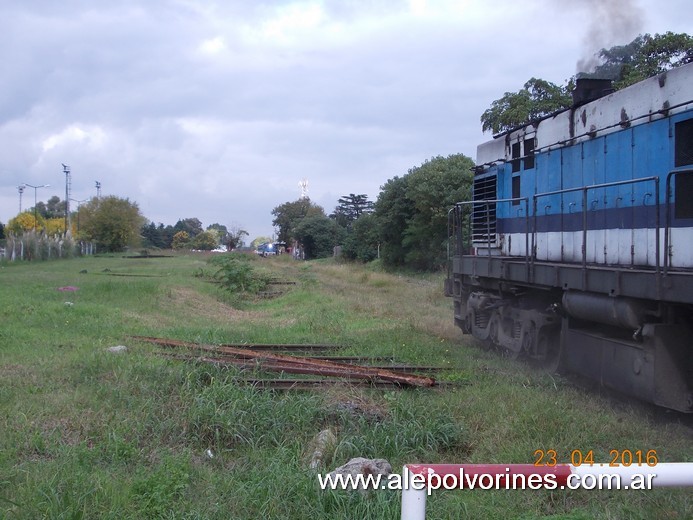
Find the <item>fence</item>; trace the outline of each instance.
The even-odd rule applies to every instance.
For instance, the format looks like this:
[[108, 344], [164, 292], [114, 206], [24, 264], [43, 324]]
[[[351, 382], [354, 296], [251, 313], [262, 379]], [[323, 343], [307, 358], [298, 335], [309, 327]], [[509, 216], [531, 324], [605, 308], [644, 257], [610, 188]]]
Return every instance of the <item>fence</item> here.
[[4, 247], [0, 249], [0, 257], [10, 261], [24, 260], [28, 261], [56, 259], [61, 258], [71, 258], [75, 256], [96, 254], [96, 246], [91, 242], [75, 242], [70, 234], [64, 235], [54, 235], [50, 236], [42, 232], [29, 231], [19, 236], [9, 235], [5, 242]]
[[[640, 475], [648, 486], [643, 488], [656, 487], [693, 487], [693, 463], [657, 463], [651, 466], [634, 464], [630, 465], [620, 464], [611, 465], [607, 463], [575, 466], [571, 464], [558, 464], [554, 466], [536, 466], [532, 464], [410, 464], [404, 465], [401, 508], [401, 520], [425, 520], [426, 504], [427, 496], [437, 489], [462, 489], [466, 488], [495, 489], [540, 489], [548, 482], [555, 485], [554, 489], [573, 489], [572, 485], [591, 476], [595, 483], [594, 487], [579, 486], [588, 489], [596, 489], [597, 474], [613, 477], [604, 481], [610, 485], [617, 479], [619, 483], [628, 482]], [[612, 489], [629, 489], [628, 483]], [[534, 478], [534, 485], [528, 485]], [[518, 487], [518, 482], [526, 484]]]

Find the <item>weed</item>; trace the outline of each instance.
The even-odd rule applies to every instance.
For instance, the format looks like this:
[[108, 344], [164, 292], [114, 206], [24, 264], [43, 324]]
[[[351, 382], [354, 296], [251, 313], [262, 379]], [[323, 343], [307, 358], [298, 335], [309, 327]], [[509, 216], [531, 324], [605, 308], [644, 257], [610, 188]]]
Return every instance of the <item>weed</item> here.
[[265, 289], [268, 285], [271, 278], [266, 274], [258, 272], [251, 264], [249, 255], [237, 254], [226, 255], [214, 257], [209, 261], [219, 268], [213, 276], [224, 288], [232, 292], [249, 293], [257, 293]]

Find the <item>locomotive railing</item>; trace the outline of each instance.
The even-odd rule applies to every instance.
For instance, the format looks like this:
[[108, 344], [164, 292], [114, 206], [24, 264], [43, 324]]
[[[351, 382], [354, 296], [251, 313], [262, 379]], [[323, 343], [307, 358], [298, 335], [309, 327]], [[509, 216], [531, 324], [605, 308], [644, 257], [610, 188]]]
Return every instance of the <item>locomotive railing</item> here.
[[[534, 264], [536, 260], [537, 234], [537, 218], [538, 198], [574, 192], [582, 192], [582, 242], [581, 247], [583, 275], [583, 286], [586, 286], [587, 268], [587, 233], [588, 191], [632, 184], [653, 182], [655, 189], [655, 241], [655, 264], [657, 283], [657, 290], [659, 294], [662, 271], [660, 257], [660, 227], [660, 178], [655, 176], [633, 179], [558, 190], [533, 195], [533, 221], [531, 267], [532, 275], [534, 271]], [[647, 196], [652, 194], [644, 194]]]
[[[524, 208], [519, 208], [518, 212], [523, 209], [525, 218], [525, 263], [529, 274], [530, 260], [529, 235], [531, 231], [529, 225], [529, 197], [520, 197], [519, 198], [497, 199], [486, 199], [482, 200], [458, 202], [448, 213], [448, 278], [450, 277], [451, 261], [450, 243], [452, 242], [454, 249], [453, 255], [458, 256], [463, 255], [465, 249], [463, 231], [465, 223], [464, 207], [471, 206], [471, 211], [467, 215], [467, 234], [471, 245], [482, 243], [476, 247], [477, 252], [485, 247], [487, 256], [492, 256], [492, 249], [496, 248], [496, 233], [491, 233], [492, 226], [495, 230], [495, 222], [491, 222], [496, 219], [496, 213], [491, 211], [491, 204], [495, 208], [497, 204], [515, 204], [524, 203]], [[486, 232], [483, 236], [485, 240], [478, 240], [479, 234], [475, 233], [473, 228], [475, 223], [474, 214], [476, 214], [476, 221], [478, 225], [478, 216], [477, 206], [483, 206], [483, 222]]]
[[674, 170], [669, 172], [666, 179], [666, 211], [665, 222], [664, 245], [664, 249], [665, 253], [664, 258], [664, 275], [667, 276], [670, 265], [671, 246], [670, 242], [671, 220], [671, 199], [672, 195], [671, 182], [674, 176], [681, 174], [684, 175], [693, 175], [693, 170], [689, 169], [683, 170]]
[[[530, 222], [529, 197], [502, 199], [493, 199], [458, 202], [448, 213], [448, 258], [464, 255], [465, 250], [463, 229], [466, 224], [469, 229], [467, 236], [471, 244], [475, 246], [477, 255], [486, 248], [485, 256], [491, 257], [493, 249], [497, 248], [497, 233], [491, 233], [492, 225], [491, 207], [500, 204], [523, 204], [523, 208], [518, 208], [518, 213], [524, 210], [525, 230], [525, 263], [527, 267], [527, 281], [534, 281], [534, 268], [537, 258], [539, 198], [578, 192], [582, 193], [582, 229], [581, 260], [583, 275], [583, 286], [586, 286], [588, 263], [587, 253], [588, 249], [588, 212], [592, 210], [588, 196], [591, 191], [608, 188], [643, 183], [654, 183], [654, 198], [652, 193], [645, 193], [643, 197], [643, 206], [651, 196], [655, 210], [655, 266], [657, 294], [660, 290], [662, 273], [666, 275], [669, 264], [667, 252], [669, 247], [670, 208], [669, 199], [671, 195], [671, 179], [674, 175], [684, 173], [693, 174], [693, 170], [678, 170], [670, 173], [667, 179], [667, 201], [664, 241], [664, 262], [662, 262], [661, 234], [662, 226], [661, 222], [660, 177], [654, 176], [557, 190], [532, 195], [531, 227]], [[481, 215], [486, 228], [486, 234], [473, 233], [471, 228], [475, 217], [477, 224]], [[471, 211], [465, 215], [463, 209], [471, 205]], [[451, 262], [448, 261], [448, 277], [450, 277]], [[578, 204], [570, 202], [570, 207]], [[551, 205], [546, 205], [547, 212]], [[450, 251], [451, 243], [454, 250]], [[479, 240], [479, 235], [485, 239]]]

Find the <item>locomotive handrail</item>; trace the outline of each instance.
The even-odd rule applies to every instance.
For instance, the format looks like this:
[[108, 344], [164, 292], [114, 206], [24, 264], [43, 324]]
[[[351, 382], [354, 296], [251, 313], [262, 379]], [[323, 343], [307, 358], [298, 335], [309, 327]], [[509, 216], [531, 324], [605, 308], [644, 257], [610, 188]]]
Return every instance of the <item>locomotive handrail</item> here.
[[[582, 195], [582, 257], [583, 279], [583, 287], [586, 287], [587, 257], [587, 207], [588, 203], [587, 194], [589, 190], [599, 189], [624, 185], [634, 184], [644, 182], [654, 182], [655, 186], [655, 204], [656, 208], [655, 223], [656, 230], [655, 239], [655, 245], [656, 253], [655, 257], [657, 288], [657, 296], [659, 296], [661, 283], [660, 244], [660, 178], [657, 176], [648, 176], [634, 179], [591, 185], [569, 188], [540, 193], [532, 195], [533, 201], [533, 218], [532, 251], [531, 262], [533, 275], [533, 268], [536, 256], [537, 212], [537, 204], [538, 198], [543, 197], [581, 191]], [[669, 182], [670, 173], [667, 179], [667, 187]], [[644, 199], [642, 204], [645, 205]]]
[[664, 276], [667, 276], [669, 268], [670, 258], [670, 238], [669, 238], [671, 223], [671, 198], [672, 194], [671, 185], [671, 179], [678, 174], [693, 174], [693, 169], [680, 169], [678, 170], [673, 170], [669, 172], [666, 178], [665, 196], [666, 208], [664, 242]]
[[[457, 202], [453, 208], [448, 212], [448, 236], [456, 236], [457, 225], [461, 226], [462, 222], [452, 221], [452, 234], [450, 227], [453, 211], [464, 206], [482, 205], [484, 209], [486, 232], [486, 251], [489, 258], [491, 257], [491, 238], [490, 205], [504, 203], [525, 203], [525, 262], [527, 266], [528, 281], [532, 281], [534, 277], [534, 265], [537, 259], [538, 207], [538, 198], [574, 192], [582, 192], [582, 242], [581, 251], [582, 255], [583, 283], [586, 287], [587, 255], [587, 230], [588, 192], [592, 190], [649, 182], [653, 182], [655, 186], [655, 247], [656, 251], [655, 260], [655, 265], [657, 280], [657, 291], [659, 295], [662, 270], [661, 262], [660, 215], [660, 178], [656, 176], [650, 176], [633, 179], [561, 189], [532, 195], [532, 224], [530, 228], [529, 197], [521, 197], [501, 199], [487, 199]], [[668, 242], [668, 232], [670, 213], [668, 204], [667, 209], [667, 222], [665, 230], [665, 266], [669, 266], [666, 261]], [[677, 170], [670, 173], [667, 179], [667, 186], [670, 194], [670, 180], [673, 175], [684, 172], [693, 173], [693, 170]], [[544, 209], [547, 214], [551, 205], [546, 205]], [[472, 242], [474, 233], [470, 233]], [[448, 247], [448, 256], [450, 259], [450, 252]], [[529, 237], [531, 232], [531, 246]]]
[[[482, 204], [485, 206], [486, 226], [486, 241], [487, 255], [491, 258], [491, 244], [490, 221], [490, 205], [504, 203], [520, 203], [524, 202], [525, 224], [525, 263], [529, 277], [530, 256], [529, 243], [530, 226], [529, 228], [529, 197], [514, 197], [516, 198], [496, 199], [487, 199], [457, 202], [453, 208], [448, 213], [448, 234], [450, 237], [450, 213], [454, 210], [463, 206]], [[470, 233], [471, 239], [473, 243], [473, 233]], [[450, 266], [448, 261], [448, 276]], [[453, 221], [453, 234], [455, 230]]]

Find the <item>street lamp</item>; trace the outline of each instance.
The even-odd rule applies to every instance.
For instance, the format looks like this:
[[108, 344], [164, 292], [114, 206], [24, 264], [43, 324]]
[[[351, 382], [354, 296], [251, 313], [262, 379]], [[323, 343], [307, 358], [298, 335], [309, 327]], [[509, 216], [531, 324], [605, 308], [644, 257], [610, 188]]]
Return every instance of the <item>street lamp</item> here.
[[24, 186], [33, 188], [35, 192], [34, 216], [34, 231], [36, 231], [37, 227], [37, 189], [40, 188], [50, 187], [50, 184], [47, 184], [35, 186], [24, 182]]

